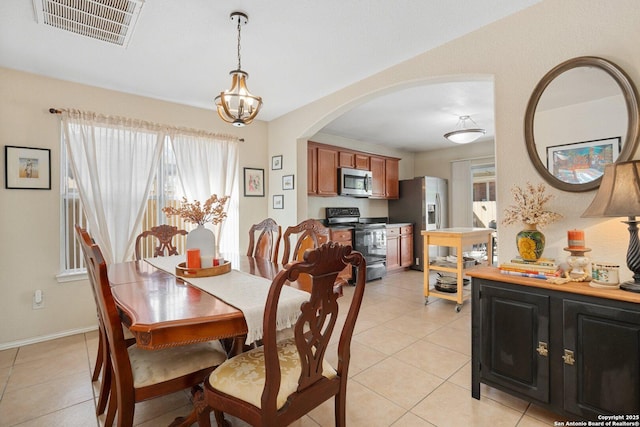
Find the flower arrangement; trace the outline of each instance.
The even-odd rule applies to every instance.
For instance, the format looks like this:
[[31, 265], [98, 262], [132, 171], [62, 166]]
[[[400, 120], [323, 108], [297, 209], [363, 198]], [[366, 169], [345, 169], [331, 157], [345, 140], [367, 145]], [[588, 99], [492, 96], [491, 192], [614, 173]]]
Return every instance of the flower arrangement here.
[[516, 203], [507, 207], [504, 211], [504, 215], [503, 224], [525, 223], [531, 225], [545, 226], [562, 218], [562, 215], [545, 209], [545, 204], [554, 197], [551, 195], [545, 195], [546, 187], [542, 183], [535, 186], [528, 182], [524, 189], [516, 185], [510, 189]]
[[200, 201], [188, 202], [184, 196], [179, 208], [173, 207], [165, 207], [161, 209], [167, 216], [179, 215], [184, 221], [202, 225], [209, 222], [215, 225], [220, 223], [227, 215], [223, 208], [230, 196], [226, 196], [219, 198], [216, 194], [212, 194], [202, 206]]

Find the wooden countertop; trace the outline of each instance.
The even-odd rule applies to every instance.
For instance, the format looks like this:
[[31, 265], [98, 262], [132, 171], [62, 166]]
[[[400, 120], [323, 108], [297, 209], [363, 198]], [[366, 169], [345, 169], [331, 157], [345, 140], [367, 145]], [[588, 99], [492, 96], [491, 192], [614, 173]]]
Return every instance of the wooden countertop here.
[[465, 275], [475, 278], [511, 283], [520, 285], [572, 293], [640, 304], [640, 293], [636, 293], [617, 289], [604, 289], [591, 287], [588, 282], [569, 282], [565, 284], [554, 284], [542, 279], [529, 278], [503, 274], [500, 273], [498, 268], [492, 267], [476, 267], [465, 271]]

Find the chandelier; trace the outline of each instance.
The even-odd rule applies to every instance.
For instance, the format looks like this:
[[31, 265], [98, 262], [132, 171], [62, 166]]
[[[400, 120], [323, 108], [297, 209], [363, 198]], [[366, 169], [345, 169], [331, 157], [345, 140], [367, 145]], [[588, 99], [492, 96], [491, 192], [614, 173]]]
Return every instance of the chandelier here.
[[444, 137], [452, 142], [459, 144], [464, 144], [472, 142], [476, 140], [487, 132], [485, 129], [477, 128], [466, 128], [466, 121], [468, 120], [472, 122], [477, 126], [474, 120], [470, 116], [466, 115], [464, 116], [460, 116], [459, 119], [458, 124], [461, 124], [462, 129], [457, 130], [449, 132], [444, 134]]
[[254, 120], [262, 105], [262, 98], [251, 94], [246, 85], [247, 73], [241, 69], [240, 41], [241, 39], [241, 25], [248, 24], [248, 17], [245, 13], [239, 12], [233, 12], [230, 16], [231, 20], [237, 22], [237, 50], [238, 64], [237, 69], [233, 70], [229, 73], [232, 77], [232, 81], [231, 88], [220, 93], [215, 99], [218, 114], [222, 120], [237, 127], [241, 127], [249, 124]]

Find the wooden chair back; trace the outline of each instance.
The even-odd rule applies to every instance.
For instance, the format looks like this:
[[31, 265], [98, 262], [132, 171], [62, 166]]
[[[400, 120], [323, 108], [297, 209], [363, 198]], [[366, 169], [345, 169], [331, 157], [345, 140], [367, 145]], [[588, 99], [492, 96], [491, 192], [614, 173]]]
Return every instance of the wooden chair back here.
[[[92, 382], [97, 381], [101, 371], [102, 374], [98, 401], [96, 407], [96, 415], [102, 415], [106, 409], [107, 402], [110, 394], [112, 376], [111, 363], [107, 341], [106, 329], [98, 303], [98, 298], [96, 292], [95, 279], [93, 275], [89, 274], [89, 279], [96, 306], [98, 325], [98, 348], [94, 370], [92, 376]], [[88, 255], [84, 248], [93, 245], [93, 240], [87, 231], [83, 229], [77, 224], [75, 224], [76, 239], [82, 248], [85, 264], [88, 266], [90, 262]]]
[[135, 243], [135, 259], [138, 260], [142, 259], [142, 247], [143, 239], [150, 237], [158, 241], [158, 245], [154, 247], [153, 257], [174, 255], [178, 254], [177, 248], [173, 243], [174, 236], [181, 235], [188, 235], [187, 231], [167, 224], [164, 224], [150, 228], [150, 230], [146, 230], [137, 236]]
[[[105, 425], [111, 425], [117, 412], [117, 427], [129, 427], [133, 425], [135, 403], [152, 398], [169, 394], [195, 386], [202, 382], [213, 369], [227, 357], [219, 343], [197, 343], [191, 345], [201, 347], [191, 350], [185, 347], [178, 347], [154, 351], [142, 350], [134, 347], [129, 351], [130, 342], [125, 338], [119, 313], [111, 289], [107, 273], [107, 266], [99, 246], [93, 243], [86, 231], [80, 230], [80, 243], [87, 262], [86, 267], [94, 289], [100, 315], [103, 321], [109, 352], [113, 379]], [[151, 378], [144, 381], [142, 386], [136, 387], [134, 369], [139, 373], [151, 373]], [[211, 365], [204, 365], [201, 361], [194, 370], [189, 359], [190, 357], [203, 359]], [[175, 363], [183, 366], [182, 373], [174, 367]], [[148, 356], [138, 357], [143, 352], [148, 352]], [[132, 368], [132, 361], [139, 361]], [[163, 359], [162, 351], [168, 356]]]
[[[318, 221], [313, 219], [308, 219], [295, 226], [291, 226], [286, 229], [283, 236], [284, 244], [284, 251], [281, 264], [285, 264], [291, 261], [301, 260], [306, 250], [316, 248], [330, 240], [330, 229], [326, 227]], [[297, 236], [297, 241], [292, 250], [292, 236]]]
[[[252, 225], [249, 231], [249, 244], [247, 252], [247, 256], [258, 258], [264, 258], [277, 263], [282, 232], [281, 226], [276, 223], [273, 219], [267, 218], [259, 223]], [[256, 235], [259, 231], [259, 234], [256, 241]]]
[[[269, 292], [263, 320], [263, 342], [264, 364], [260, 364], [260, 372], [265, 374], [261, 397], [261, 406], [257, 406], [223, 392], [216, 392], [209, 382], [205, 383], [205, 400], [215, 414], [219, 426], [225, 423], [223, 412], [240, 418], [254, 426], [281, 426], [288, 425], [335, 395], [335, 414], [337, 426], [345, 426], [346, 389], [350, 357], [350, 346], [356, 321], [363, 298], [365, 286], [366, 263], [361, 253], [352, 251], [351, 247], [329, 241], [316, 249], [308, 250], [301, 261], [288, 264], [273, 280]], [[300, 314], [293, 328], [295, 336], [289, 340], [285, 351], [281, 355], [283, 341], [277, 342], [277, 310], [282, 288], [290, 281], [296, 281], [300, 275], [307, 275], [311, 278], [312, 288], [309, 301], [301, 305]], [[348, 264], [355, 266], [358, 272], [352, 299], [344, 323], [340, 329], [338, 320], [339, 310], [338, 295], [333, 288], [339, 274]], [[298, 361], [301, 370], [296, 384], [282, 384], [286, 390], [292, 389], [285, 403], [278, 408], [278, 400], [282, 380], [281, 357], [286, 369], [291, 369], [284, 360]], [[336, 376], [327, 376], [325, 357], [333, 334], [338, 335]], [[262, 376], [243, 371], [237, 375], [247, 375], [246, 381], [254, 381]], [[243, 366], [241, 362], [231, 359], [227, 363]], [[225, 363], [218, 369], [225, 370]], [[248, 360], [256, 357], [247, 355]], [[261, 352], [260, 348], [251, 351]], [[236, 358], [243, 358], [243, 353]]]

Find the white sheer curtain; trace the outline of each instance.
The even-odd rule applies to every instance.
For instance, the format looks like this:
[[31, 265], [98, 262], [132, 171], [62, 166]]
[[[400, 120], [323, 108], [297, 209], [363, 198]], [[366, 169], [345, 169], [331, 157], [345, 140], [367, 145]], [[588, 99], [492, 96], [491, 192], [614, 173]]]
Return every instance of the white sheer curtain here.
[[140, 225], [159, 159], [161, 154], [165, 132], [161, 127], [142, 121], [73, 110], [62, 112], [62, 122], [70, 164], [92, 236], [100, 246], [108, 263], [122, 262], [131, 258], [135, 238]]
[[[170, 135], [175, 155], [178, 173], [182, 184], [185, 196], [189, 201], [198, 200], [203, 202], [213, 194], [220, 196], [230, 196], [227, 206], [227, 217], [221, 225], [212, 229], [216, 235], [216, 243], [222, 253], [230, 254], [239, 252], [239, 195], [237, 175], [239, 157], [238, 142], [236, 137], [217, 136], [201, 133], [189, 133], [174, 131]], [[211, 228], [211, 223], [206, 225]]]

